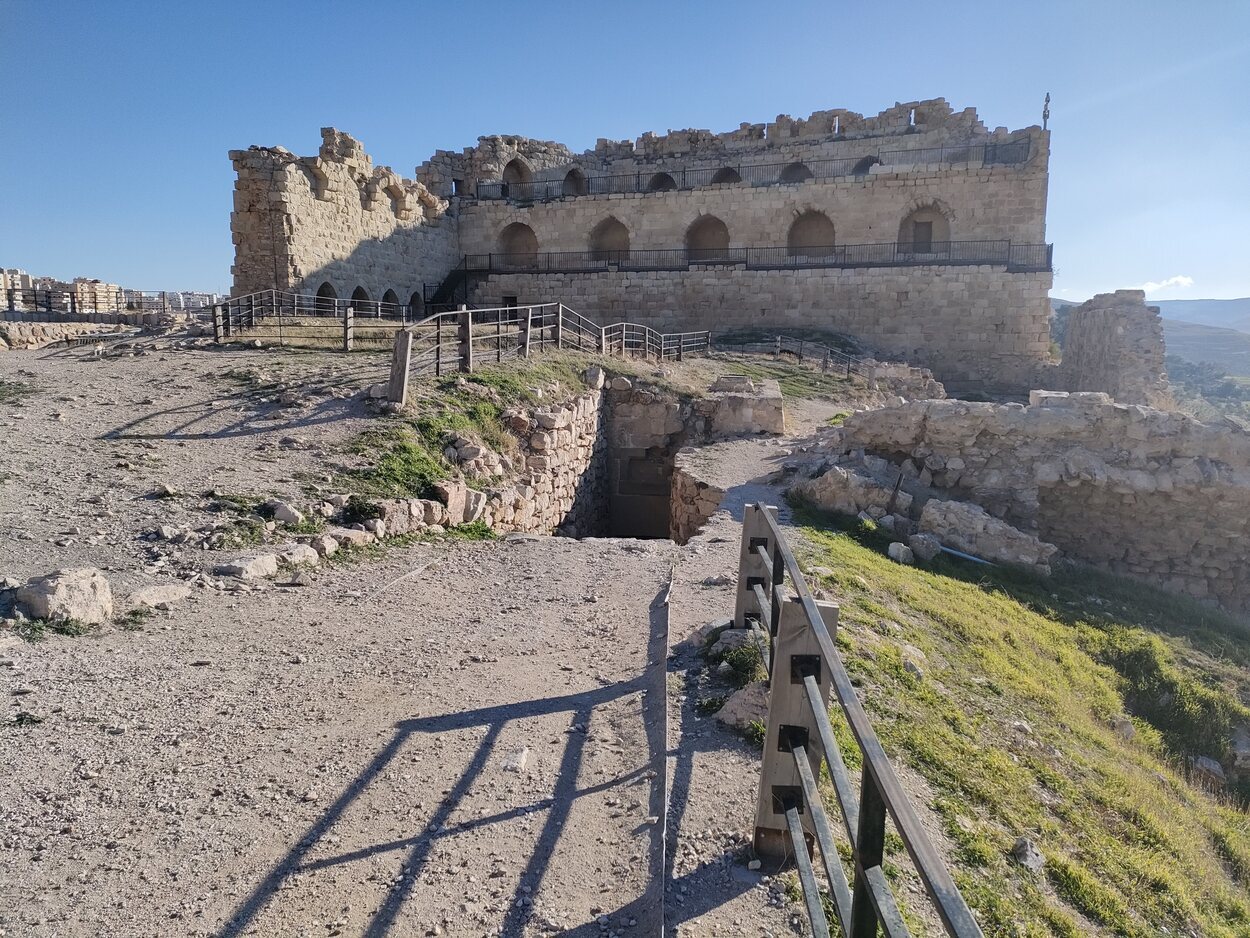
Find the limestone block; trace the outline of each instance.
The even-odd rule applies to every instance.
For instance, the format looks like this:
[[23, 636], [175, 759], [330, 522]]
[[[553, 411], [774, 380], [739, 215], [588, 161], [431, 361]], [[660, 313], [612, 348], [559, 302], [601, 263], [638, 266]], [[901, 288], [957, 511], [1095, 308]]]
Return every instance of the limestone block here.
[[30, 580], [15, 592], [15, 606], [30, 618], [53, 621], [76, 621], [91, 625], [107, 624], [113, 617], [113, 601], [110, 585], [100, 570], [93, 568], [67, 568]]

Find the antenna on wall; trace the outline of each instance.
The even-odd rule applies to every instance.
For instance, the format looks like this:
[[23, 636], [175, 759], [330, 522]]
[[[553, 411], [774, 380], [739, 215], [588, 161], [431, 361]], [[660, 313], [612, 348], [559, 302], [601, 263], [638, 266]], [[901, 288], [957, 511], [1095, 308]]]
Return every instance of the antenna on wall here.
[[1050, 114], [1050, 93], [1047, 92], [1044, 99], [1043, 118], [1043, 129], [1046, 130], [1048, 126], [1048, 122]]

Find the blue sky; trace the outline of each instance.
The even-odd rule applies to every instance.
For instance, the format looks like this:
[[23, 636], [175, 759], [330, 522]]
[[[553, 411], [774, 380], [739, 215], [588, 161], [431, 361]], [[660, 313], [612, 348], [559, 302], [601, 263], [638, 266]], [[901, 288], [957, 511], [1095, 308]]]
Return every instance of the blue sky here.
[[279, 143], [300, 154], [316, 153], [320, 126], [334, 125], [361, 138], [376, 161], [407, 175], [436, 148], [459, 149], [487, 133], [518, 133], [588, 149], [598, 137], [635, 138], [644, 131], [697, 127], [715, 130], [838, 106], [871, 114], [898, 101], [943, 96], [956, 108], [976, 106], [988, 127], [1039, 123], [1044, 92], [1052, 93], [1052, 151], [1048, 239], [1056, 243], [1056, 295], [1078, 300], [1098, 291], [1153, 283], [1152, 299], [1250, 296], [1250, 2], [972, 2], [742, 2], [571, 3], [230, 0], [0, 0], [0, 265], [61, 277], [95, 276], [143, 289], [226, 289], [233, 255], [229, 229], [233, 176], [227, 150]]

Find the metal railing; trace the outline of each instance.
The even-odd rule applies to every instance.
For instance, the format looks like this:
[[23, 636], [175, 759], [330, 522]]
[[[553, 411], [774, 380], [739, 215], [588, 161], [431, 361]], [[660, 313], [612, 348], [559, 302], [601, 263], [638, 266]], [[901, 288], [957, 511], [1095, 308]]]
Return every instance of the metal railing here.
[[690, 355], [708, 353], [711, 345], [710, 331], [664, 334], [638, 324], [622, 322], [603, 327], [561, 303], [542, 304], [439, 312], [394, 332], [392, 368], [386, 398], [399, 406], [406, 402], [409, 378], [414, 375], [441, 375], [455, 371], [471, 373], [482, 361], [499, 363], [519, 358], [528, 359], [534, 352], [554, 348], [662, 360], [681, 360]]
[[[760, 650], [770, 678], [769, 706], [754, 836], [755, 854], [774, 871], [795, 862], [814, 936], [829, 936], [829, 927], [815, 875], [815, 859], [818, 854], [841, 932], [852, 938], [875, 938], [879, 928], [890, 938], [909, 934], [883, 868], [888, 814], [947, 933], [958, 938], [980, 938], [981, 930], [924, 829], [876, 735], [835, 644], [839, 607], [815, 601], [778, 523], [775, 508], [758, 504], [748, 507], [743, 521], [734, 626], [750, 630]], [[852, 880], [848, 881], [833, 836], [831, 823], [816, 782], [823, 762], [827, 769], [851, 850]], [[856, 790], [828, 718], [831, 697], [841, 709], [862, 758], [861, 786]]]
[[577, 196], [681, 190], [717, 185], [741, 184], [759, 186], [797, 183], [812, 179], [869, 175], [872, 165], [905, 166], [970, 163], [983, 165], [1018, 165], [1028, 162], [1031, 147], [1029, 139], [1002, 143], [971, 143], [963, 145], [912, 149], [877, 150], [850, 157], [763, 163], [732, 163], [703, 167], [669, 167], [659, 164], [625, 174], [590, 175], [576, 182], [565, 178], [518, 182], [479, 182], [476, 187], [476, 198], [483, 200], [544, 201]]
[[768, 247], [678, 248], [552, 252], [464, 254], [460, 268], [470, 273], [526, 273], [670, 270], [686, 270], [693, 266], [739, 266], [748, 269], [784, 269], [987, 265], [1004, 267], [1011, 272], [1049, 271], [1053, 260], [1053, 244], [1017, 244], [1007, 240], [943, 241]]

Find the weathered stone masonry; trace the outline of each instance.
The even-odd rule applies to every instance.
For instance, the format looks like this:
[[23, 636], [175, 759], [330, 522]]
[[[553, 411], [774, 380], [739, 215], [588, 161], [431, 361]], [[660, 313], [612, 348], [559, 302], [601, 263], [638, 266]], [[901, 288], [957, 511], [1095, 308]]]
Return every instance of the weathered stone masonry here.
[[[810, 325], [851, 333], [889, 353], [930, 365], [940, 378], [1003, 390], [1026, 391], [1048, 355], [1049, 271], [1020, 272], [1003, 264], [963, 267], [936, 256], [932, 266], [820, 267], [831, 245], [988, 243], [1044, 246], [1049, 140], [1042, 128], [988, 131], [971, 108], [956, 113], [943, 99], [899, 104], [871, 118], [840, 109], [742, 127], [729, 133], [679, 131], [621, 142], [601, 140], [592, 151], [576, 154], [561, 145], [513, 136], [484, 137], [461, 153], [440, 151], [408, 180], [372, 163], [357, 140], [326, 128], [319, 156], [301, 159], [280, 148], [232, 152], [238, 176], [234, 216], [235, 294], [268, 287], [411, 303], [423, 284], [438, 285], [466, 254], [766, 248], [783, 258], [808, 250], [818, 261], [808, 268], [758, 270], [721, 264], [643, 273], [493, 274], [477, 282], [473, 300], [479, 304], [560, 299], [598, 320], [630, 319], [658, 326], [721, 330], [741, 325]], [[674, 191], [595, 193], [588, 180], [630, 176], [696, 180]], [[521, 194], [546, 180], [551, 199], [476, 198], [479, 184]], [[1015, 148], [1009, 161], [992, 157], [1002, 146]]]
[[897, 407], [849, 416], [830, 445], [841, 452], [860, 450], [900, 465], [906, 476], [959, 500], [973, 502], [1073, 556], [1193, 596], [1217, 599], [1233, 609], [1250, 610], [1250, 569], [1245, 548], [1250, 537], [1250, 434], [1231, 424], [1207, 425], [1180, 413], [1114, 403], [1104, 394], [1053, 394], [1038, 391], [1031, 406], [945, 401], [916, 401]]

